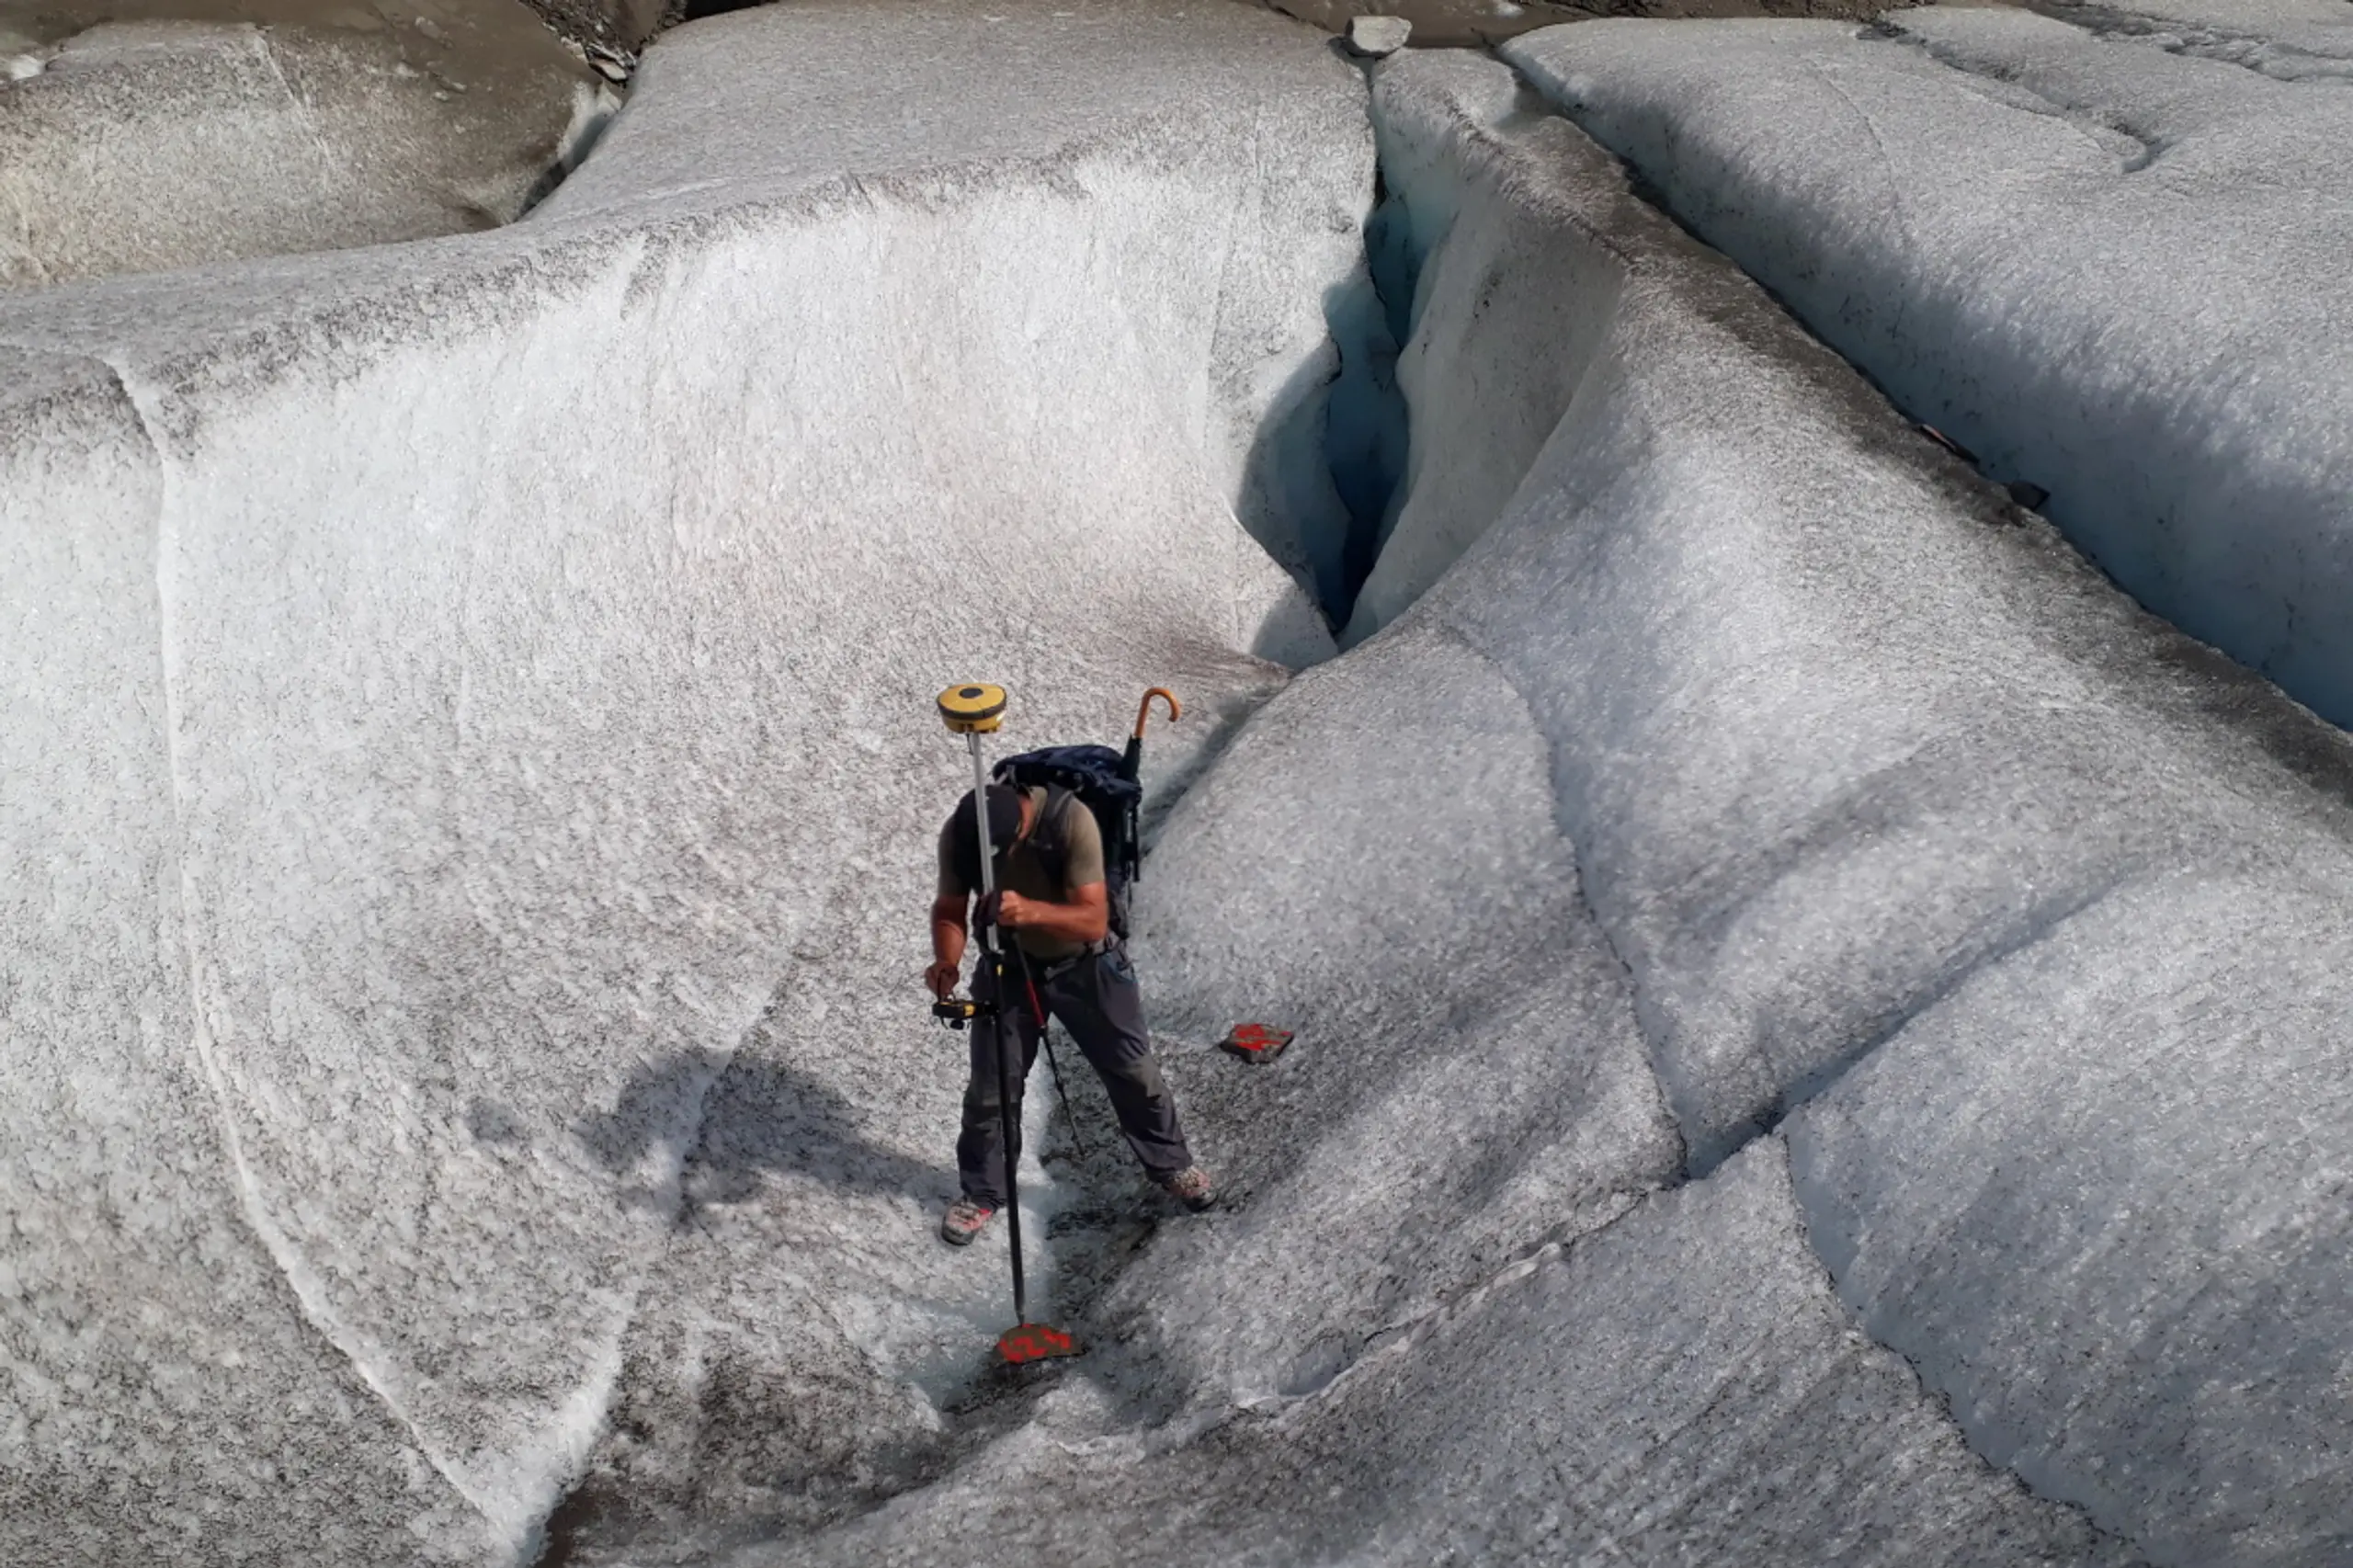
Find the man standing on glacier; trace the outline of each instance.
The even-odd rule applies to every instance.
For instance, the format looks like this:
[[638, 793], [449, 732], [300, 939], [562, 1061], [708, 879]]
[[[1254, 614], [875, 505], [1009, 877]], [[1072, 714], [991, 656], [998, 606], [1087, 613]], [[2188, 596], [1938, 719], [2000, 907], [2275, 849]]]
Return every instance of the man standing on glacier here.
[[[1007, 973], [1016, 995], [1002, 998], [988, 964], [975, 968], [973, 999], [995, 1010], [974, 1019], [970, 1031], [970, 1070], [957, 1148], [961, 1193], [943, 1219], [939, 1233], [950, 1244], [969, 1244], [1004, 1204], [1006, 1191], [995, 1052], [1012, 1038], [1020, 1053], [1008, 1064], [1017, 1139], [1020, 1091], [1039, 1048], [1046, 1015], [1061, 1020], [1108, 1090], [1123, 1135], [1149, 1177], [1193, 1210], [1206, 1210], [1215, 1202], [1211, 1179], [1192, 1159], [1146, 1030], [1140, 988], [1120, 937], [1113, 931], [1102, 832], [1087, 805], [1068, 791], [992, 784], [987, 790], [997, 928], [1016, 944]], [[936, 996], [946, 1000], [958, 983], [970, 917], [989, 918], [991, 910], [971, 908], [981, 880], [973, 794], [967, 790], [939, 834], [938, 889], [930, 914], [934, 957], [926, 979]]]

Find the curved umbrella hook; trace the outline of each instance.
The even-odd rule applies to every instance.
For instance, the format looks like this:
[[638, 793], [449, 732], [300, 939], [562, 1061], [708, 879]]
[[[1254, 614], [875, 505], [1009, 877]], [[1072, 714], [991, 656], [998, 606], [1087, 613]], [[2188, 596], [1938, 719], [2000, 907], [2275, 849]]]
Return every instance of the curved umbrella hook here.
[[1164, 700], [1167, 706], [1169, 722], [1174, 722], [1180, 719], [1181, 710], [1177, 699], [1166, 688], [1155, 687], [1147, 690], [1140, 705], [1132, 737], [1137, 740], [1142, 739], [1153, 701], [1155, 697]]

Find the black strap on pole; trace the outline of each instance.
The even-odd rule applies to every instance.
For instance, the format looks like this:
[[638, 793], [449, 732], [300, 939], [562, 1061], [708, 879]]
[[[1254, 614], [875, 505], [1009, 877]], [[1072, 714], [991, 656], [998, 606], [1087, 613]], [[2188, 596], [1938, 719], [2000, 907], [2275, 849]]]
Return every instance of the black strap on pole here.
[[1072, 1137], [1074, 1153], [1083, 1160], [1086, 1156], [1086, 1149], [1072, 1109], [1051, 1040], [1047, 1014], [1025, 950], [1017, 942], [1012, 949], [1021, 972], [1050, 1066], [1050, 1073]]

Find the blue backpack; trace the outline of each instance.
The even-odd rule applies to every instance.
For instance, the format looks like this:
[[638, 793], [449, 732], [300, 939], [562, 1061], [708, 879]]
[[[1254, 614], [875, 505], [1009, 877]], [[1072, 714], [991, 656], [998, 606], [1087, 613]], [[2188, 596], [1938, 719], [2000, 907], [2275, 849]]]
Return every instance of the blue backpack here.
[[1003, 758], [991, 770], [995, 781], [1024, 788], [1043, 786], [1048, 791], [1047, 803], [1030, 840], [1032, 851], [1053, 876], [1061, 877], [1067, 852], [1059, 828], [1065, 797], [1075, 796], [1095, 816], [1103, 844], [1110, 932], [1123, 941], [1129, 934], [1129, 889], [1141, 871], [1140, 808], [1144, 790], [1120, 753], [1105, 746], [1089, 744], [1050, 747]]

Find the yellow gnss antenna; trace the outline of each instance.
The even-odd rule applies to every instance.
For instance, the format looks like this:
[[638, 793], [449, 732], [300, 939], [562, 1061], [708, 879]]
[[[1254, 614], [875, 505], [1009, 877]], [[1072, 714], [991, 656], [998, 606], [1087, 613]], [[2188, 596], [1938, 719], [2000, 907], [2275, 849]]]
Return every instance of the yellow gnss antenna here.
[[1007, 701], [1006, 692], [998, 685], [972, 683], [951, 687], [939, 695], [937, 705], [949, 732], [967, 734], [989, 733], [997, 731]]

